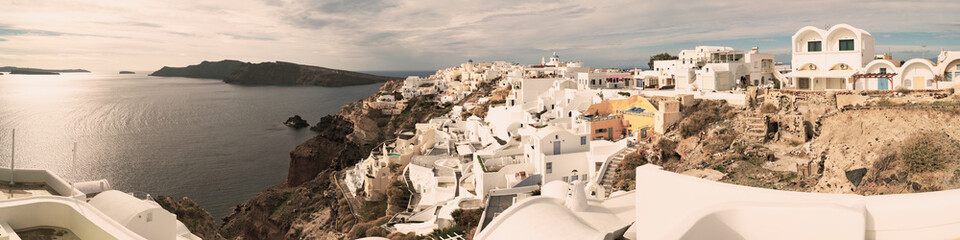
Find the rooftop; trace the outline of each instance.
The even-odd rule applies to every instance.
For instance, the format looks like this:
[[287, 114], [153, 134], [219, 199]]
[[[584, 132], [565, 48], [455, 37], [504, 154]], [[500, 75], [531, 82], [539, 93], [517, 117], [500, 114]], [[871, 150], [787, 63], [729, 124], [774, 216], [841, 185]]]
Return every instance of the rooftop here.
[[45, 184], [41, 183], [14, 183], [12, 187], [8, 182], [4, 181], [3, 183], [0, 183], [0, 192], [3, 192], [0, 195], [0, 200], [4, 200], [37, 196], [53, 196], [57, 195], [56, 191], [52, 188]]

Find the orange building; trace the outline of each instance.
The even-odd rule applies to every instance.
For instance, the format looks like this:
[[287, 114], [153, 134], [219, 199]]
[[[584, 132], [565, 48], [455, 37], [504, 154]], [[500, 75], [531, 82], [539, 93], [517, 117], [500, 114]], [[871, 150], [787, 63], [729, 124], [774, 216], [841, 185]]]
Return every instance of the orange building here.
[[635, 136], [639, 139], [646, 138], [649, 131], [655, 125], [654, 114], [657, 110], [648, 100], [639, 95], [635, 95], [625, 99], [607, 100], [592, 105], [584, 112], [583, 119], [589, 122], [590, 126], [590, 137], [595, 140], [600, 139], [605, 139], [613, 141], [617, 141], [625, 137], [631, 136]]

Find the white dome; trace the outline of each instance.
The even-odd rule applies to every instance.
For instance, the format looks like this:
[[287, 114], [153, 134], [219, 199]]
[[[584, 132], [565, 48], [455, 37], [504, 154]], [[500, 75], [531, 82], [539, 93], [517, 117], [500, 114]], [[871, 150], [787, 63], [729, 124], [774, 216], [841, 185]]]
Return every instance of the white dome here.
[[552, 181], [545, 184], [541, 187], [541, 195], [544, 196], [554, 198], [559, 200], [563, 203], [566, 199], [568, 194], [569, 188], [569, 184], [561, 181]]

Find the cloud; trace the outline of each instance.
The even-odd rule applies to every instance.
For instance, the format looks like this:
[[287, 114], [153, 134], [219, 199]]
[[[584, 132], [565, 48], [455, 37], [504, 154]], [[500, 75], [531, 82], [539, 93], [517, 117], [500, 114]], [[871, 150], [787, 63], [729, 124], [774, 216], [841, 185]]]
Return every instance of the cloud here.
[[[185, 65], [207, 60], [230, 58], [248, 61], [269, 61], [280, 60], [354, 70], [373, 70], [434, 69], [457, 64], [466, 60], [503, 60], [524, 63], [539, 62], [540, 58], [557, 50], [565, 60], [581, 60], [592, 66], [616, 66], [645, 65], [648, 55], [708, 44], [728, 45], [743, 49], [758, 45], [765, 52], [777, 54], [779, 62], [782, 54], [789, 54], [789, 37], [800, 27], [845, 23], [873, 32], [884, 32], [877, 44], [896, 39], [902, 34], [915, 32], [940, 33], [929, 38], [952, 38], [960, 27], [955, 9], [960, 9], [960, 2], [946, 0], [926, 2], [880, 1], [771, 1], [751, 2], [691, 0], [678, 5], [676, 1], [658, 0], [641, 3], [625, 0], [591, 1], [555, 0], [510, 1], [506, 0], [469, 1], [431, 0], [404, 1], [398, 0], [237, 0], [233, 1], [151, 0], [112, 1], [86, 0], [50, 0], [46, 1], [16, 1], [6, 6], [0, 24], [0, 33], [7, 41], [0, 45], [0, 61], [18, 65], [102, 68], [150, 69], [166, 65]], [[960, 43], [947, 40], [935, 42], [927, 44], [958, 48]], [[849, 8], [859, 9], [856, 15], [849, 14]]]

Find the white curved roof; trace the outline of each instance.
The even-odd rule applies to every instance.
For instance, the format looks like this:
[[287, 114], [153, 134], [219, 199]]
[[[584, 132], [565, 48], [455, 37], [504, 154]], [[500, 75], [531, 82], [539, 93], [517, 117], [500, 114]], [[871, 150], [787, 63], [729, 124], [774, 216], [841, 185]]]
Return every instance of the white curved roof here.
[[597, 240], [606, 238], [607, 233], [592, 226], [587, 222], [562, 205], [559, 200], [548, 197], [539, 196], [527, 199], [509, 208], [498, 216], [477, 235], [478, 240], [492, 239], [556, 239]]
[[112, 190], [104, 191], [87, 202], [108, 216], [120, 223], [126, 225], [135, 217], [140, 213], [151, 210], [158, 209], [162, 209], [159, 205], [153, 204], [143, 200], [141, 200], [123, 192]]
[[555, 180], [544, 184], [541, 188], [541, 196], [549, 197], [563, 201], [567, 197], [569, 189], [569, 185], [564, 182]]
[[[923, 193], [865, 196], [847, 194], [805, 193], [756, 188], [716, 182], [661, 170], [658, 166], [648, 164], [637, 168], [637, 193], [643, 197], [636, 198], [636, 227], [637, 239], [671, 239], [701, 236], [709, 233], [712, 239], [742, 239], [746, 236], [763, 236], [756, 239], [954, 239], [960, 237], [960, 199], [960, 190], [953, 190]], [[719, 230], [723, 230], [725, 234], [717, 235]]]

